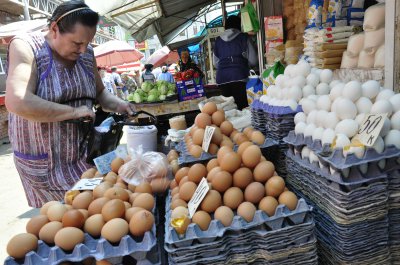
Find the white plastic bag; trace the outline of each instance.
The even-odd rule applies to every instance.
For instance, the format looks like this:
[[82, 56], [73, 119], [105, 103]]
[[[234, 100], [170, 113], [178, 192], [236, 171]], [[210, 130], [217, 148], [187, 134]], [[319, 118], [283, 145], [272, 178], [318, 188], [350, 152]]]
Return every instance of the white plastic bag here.
[[237, 109], [237, 106], [235, 102], [233, 97], [215, 96], [210, 98], [209, 98], [202, 101], [198, 104], [200, 111], [201, 111], [204, 105], [209, 102], [214, 102], [217, 106], [217, 108], [225, 111], [233, 109]]

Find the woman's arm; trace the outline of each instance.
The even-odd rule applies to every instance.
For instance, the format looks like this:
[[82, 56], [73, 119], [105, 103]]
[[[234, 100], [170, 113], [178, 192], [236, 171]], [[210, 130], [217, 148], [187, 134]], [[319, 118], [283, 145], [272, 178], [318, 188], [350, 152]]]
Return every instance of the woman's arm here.
[[37, 68], [33, 52], [27, 43], [20, 39], [15, 39], [10, 43], [9, 50], [9, 63], [8, 74], [6, 82], [6, 94], [5, 103], [8, 111], [16, 114], [26, 119], [39, 122], [54, 122], [83, 117], [90, 117], [94, 118], [94, 112], [85, 106], [77, 108], [48, 101], [41, 98], [35, 95], [37, 83]]

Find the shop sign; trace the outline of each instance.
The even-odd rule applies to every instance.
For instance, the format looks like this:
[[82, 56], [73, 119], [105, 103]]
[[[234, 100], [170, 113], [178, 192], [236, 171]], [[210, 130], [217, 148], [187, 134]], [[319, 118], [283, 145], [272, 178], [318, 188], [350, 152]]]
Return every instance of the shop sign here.
[[82, 179], [77, 182], [71, 189], [72, 190], [93, 190], [102, 182], [103, 178], [93, 178], [89, 179]]
[[198, 207], [201, 203], [204, 198], [208, 192], [209, 190], [209, 186], [207, 181], [206, 178], [203, 177], [196, 190], [188, 204], [189, 216], [190, 220], [192, 218]]
[[387, 113], [382, 113], [384, 114], [368, 114], [363, 121], [361, 125], [357, 135], [356, 134], [355, 139], [359, 140], [363, 145], [368, 146], [373, 146], [375, 142], [381, 131], [385, 121], [388, 115]]
[[114, 27], [118, 25], [114, 22], [104, 17], [100, 17], [98, 24], [98, 25], [100, 28], [113, 27]]
[[213, 134], [215, 130], [215, 127], [210, 126], [206, 126], [206, 127], [202, 144], [202, 149], [206, 152], [208, 152], [209, 147]]
[[210, 38], [214, 38], [219, 36], [226, 30], [222, 27], [214, 27], [216, 28], [211, 28], [207, 29], [207, 33]]
[[134, 41], [134, 45], [136, 49], [141, 50], [146, 50], [147, 48], [147, 41], [140, 42], [140, 43], [136, 41]]

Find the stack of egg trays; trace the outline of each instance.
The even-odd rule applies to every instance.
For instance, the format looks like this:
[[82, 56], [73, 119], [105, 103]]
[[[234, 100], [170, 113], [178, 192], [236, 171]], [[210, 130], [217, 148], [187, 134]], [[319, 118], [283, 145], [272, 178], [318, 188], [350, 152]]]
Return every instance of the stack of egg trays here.
[[400, 264], [400, 170], [396, 167], [398, 164], [397, 158], [395, 159], [388, 159], [387, 166], [388, 171], [387, 171], [389, 182], [389, 218], [389, 240], [392, 258], [392, 264]]
[[389, 221], [387, 217], [388, 183], [386, 174], [381, 171], [365, 175], [356, 167], [350, 168], [348, 177], [343, 177], [342, 172], [336, 170], [333, 175], [326, 166], [321, 168], [319, 162], [310, 163], [308, 159], [302, 159], [299, 152], [295, 153], [295, 149], [292, 145], [287, 154], [288, 174], [287, 183], [299, 196], [303, 196], [316, 210], [312, 212], [316, 223], [316, 232], [319, 243], [320, 260], [331, 260], [327, 264], [369, 264], [379, 264], [390, 258], [388, 243]]
[[252, 127], [260, 131], [265, 135], [266, 133], [266, 126], [265, 128], [266, 123], [263, 108], [263, 103], [256, 99], [257, 100], [254, 100], [250, 107], [251, 109], [251, 121]]
[[[207, 231], [203, 231], [195, 224], [190, 224], [183, 239], [180, 239], [174, 229], [169, 225], [171, 212], [167, 201], [167, 210], [165, 228], [165, 249], [168, 253], [170, 264], [214, 264], [218, 262], [226, 264], [228, 258], [232, 263], [236, 263], [242, 260], [252, 260], [263, 259], [264, 264], [295, 264], [305, 258], [309, 263], [304, 264], [316, 264], [317, 260], [316, 251], [316, 240], [313, 233], [314, 224], [310, 214], [311, 208], [307, 205], [303, 199], [300, 199], [296, 208], [294, 211], [290, 211], [282, 205], [278, 206], [275, 215], [271, 217], [266, 216], [264, 212], [257, 211], [252, 222], [246, 222], [241, 216], [235, 216], [230, 227], [225, 227], [217, 220], [212, 220]], [[235, 254], [239, 254], [233, 261], [232, 258]], [[282, 260], [286, 261], [282, 263], [277, 262]]]

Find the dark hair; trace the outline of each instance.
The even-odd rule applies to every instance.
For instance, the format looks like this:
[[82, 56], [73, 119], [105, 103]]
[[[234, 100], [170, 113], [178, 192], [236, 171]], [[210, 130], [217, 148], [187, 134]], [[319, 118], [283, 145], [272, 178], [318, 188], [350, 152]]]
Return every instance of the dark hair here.
[[150, 71], [153, 67], [153, 64], [145, 64], [145, 66], [144, 66], [146, 70]]
[[[57, 24], [61, 33], [72, 32], [73, 28], [75, 24], [79, 23], [85, 26], [91, 27], [95, 27], [99, 20], [99, 15], [88, 7], [83, 1], [79, 0], [73, 0], [67, 1], [62, 3], [57, 7], [53, 13], [51, 18], [49, 20], [49, 26], [52, 22], [56, 22], [58, 20]], [[88, 9], [83, 9], [75, 11], [62, 17], [62, 16], [68, 12], [78, 8], [86, 8]]]
[[235, 15], [234, 15], [227, 17], [225, 24], [225, 29], [229, 29], [233, 28], [236, 29], [241, 30], [241, 18]]

